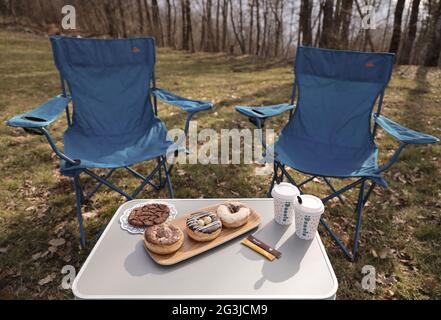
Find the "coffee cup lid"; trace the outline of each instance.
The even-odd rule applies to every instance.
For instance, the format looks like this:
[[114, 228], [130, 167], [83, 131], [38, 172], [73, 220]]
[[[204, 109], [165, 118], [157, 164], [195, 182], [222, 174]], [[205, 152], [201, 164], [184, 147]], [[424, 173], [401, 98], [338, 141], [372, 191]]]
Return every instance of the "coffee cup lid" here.
[[271, 193], [271, 194], [273, 198], [275, 197], [280, 198], [286, 200], [293, 200], [296, 196], [300, 195], [300, 192], [298, 188], [290, 183], [283, 182], [275, 185]]
[[324, 207], [323, 203], [321, 199], [315, 196], [311, 195], [301, 195], [300, 197], [302, 201], [301, 204], [296, 199], [296, 209], [298, 208], [303, 212], [313, 215], [321, 215], [324, 211]]

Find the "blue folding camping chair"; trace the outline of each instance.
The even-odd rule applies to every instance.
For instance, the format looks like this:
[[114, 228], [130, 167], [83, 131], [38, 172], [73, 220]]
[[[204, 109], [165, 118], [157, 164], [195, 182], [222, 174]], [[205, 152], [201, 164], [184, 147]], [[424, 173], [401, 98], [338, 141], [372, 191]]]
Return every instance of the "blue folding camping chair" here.
[[[419, 144], [434, 143], [439, 140], [435, 137], [408, 129], [380, 115], [385, 89], [391, 77], [395, 55], [386, 53], [368, 53], [299, 47], [296, 54], [295, 71], [295, 79], [290, 103], [265, 107], [237, 106], [236, 110], [249, 118], [258, 128], [262, 128], [266, 119], [280, 114], [286, 111], [290, 111], [289, 121], [282, 131], [273, 147], [268, 147], [262, 139], [267, 157], [270, 153], [274, 161], [274, 173], [270, 187], [269, 196], [275, 182], [280, 181], [285, 177], [293, 184], [300, 188], [315, 178], [322, 178], [333, 193], [321, 200], [325, 203], [336, 196], [343, 202], [342, 193], [359, 186], [358, 201], [356, 207], [356, 223], [352, 251], [347, 248], [342, 241], [330, 228], [324, 219], [320, 220], [322, 224], [343, 251], [347, 258], [353, 261], [357, 256], [363, 208], [376, 185], [388, 187], [382, 174], [394, 164], [403, 148], [410, 144]], [[377, 161], [378, 151], [374, 139], [377, 126], [381, 127], [401, 143], [388, 162], [380, 166]], [[287, 166], [310, 176], [307, 180], [297, 184], [287, 171]], [[355, 178], [355, 181], [338, 190], [331, 184], [330, 178]]]
[[[168, 165], [167, 156], [176, 156], [180, 148], [168, 139], [166, 126], [158, 117], [157, 99], [181, 108], [187, 113], [185, 131], [187, 135], [191, 118], [197, 112], [212, 108], [212, 103], [185, 99], [162, 89], [156, 88], [155, 77], [155, 43], [153, 38], [113, 39], [87, 39], [55, 36], [51, 38], [54, 59], [61, 78], [61, 94], [53, 98], [34, 110], [14, 117], [6, 123], [11, 126], [23, 128], [27, 131], [45, 136], [56, 155], [61, 159], [60, 170], [63, 175], [73, 178], [76, 200], [76, 211], [80, 230], [81, 244], [84, 248], [86, 242], [81, 209], [81, 205], [94, 194], [103, 184], [121, 194], [128, 200], [135, 198], [148, 184], [158, 191], [167, 185], [170, 197], [174, 197], [170, 175], [173, 165]], [[130, 195], [108, 180], [117, 168], [123, 168], [140, 180], [140, 185]], [[66, 112], [68, 127], [64, 134], [64, 152], [59, 149], [46, 127], [55, 121], [62, 112]], [[146, 160], [156, 160], [156, 166], [149, 174], [144, 176], [129, 166]], [[80, 183], [80, 174], [86, 174], [97, 180], [97, 185], [85, 196]], [[91, 170], [95, 168], [108, 168], [108, 173], [101, 176]], [[68, 105], [72, 100], [72, 116]], [[158, 183], [152, 182], [155, 177], [160, 178]]]

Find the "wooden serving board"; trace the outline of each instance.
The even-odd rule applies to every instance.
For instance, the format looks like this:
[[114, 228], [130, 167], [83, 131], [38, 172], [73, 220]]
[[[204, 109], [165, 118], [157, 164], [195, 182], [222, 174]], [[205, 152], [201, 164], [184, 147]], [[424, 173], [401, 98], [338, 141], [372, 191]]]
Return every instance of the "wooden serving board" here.
[[[212, 249], [245, 233], [257, 227], [261, 221], [260, 215], [252, 208], [250, 208], [251, 212], [247, 224], [238, 228], [223, 228], [219, 236], [213, 240], [208, 242], [198, 242], [192, 239], [187, 235], [186, 228], [186, 220], [190, 214], [201, 211], [210, 211], [215, 213], [218, 205], [214, 205], [200, 209], [196, 211], [185, 214], [179, 215], [176, 219], [172, 221], [172, 224], [180, 228], [184, 234], [184, 242], [181, 248], [174, 253], [166, 255], [161, 255], [151, 252], [145, 247], [148, 253], [155, 262], [161, 265], [172, 265], [180, 262], [195, 256]], [[144, 246], [145, 246], [145, 241], [143, 236]]]

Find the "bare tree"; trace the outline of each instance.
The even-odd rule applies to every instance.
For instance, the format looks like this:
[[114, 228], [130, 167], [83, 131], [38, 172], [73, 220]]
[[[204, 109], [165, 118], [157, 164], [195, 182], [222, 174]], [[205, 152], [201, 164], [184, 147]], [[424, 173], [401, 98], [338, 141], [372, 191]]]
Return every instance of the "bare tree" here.
[[417, 30], [418, 16], [419, 12], [420, 0], [413, 0], [412, 5], [409, 24], [407, 32], [407, 36], [406, 40], [403, 45], [400, 55], [400, 64], [410, 64], [411, 51], [413, 47], [416, 36]]
[[243, 28], [243, 11], [242, 0], [239, 0], [239, 25], [237, 28], [236, 25], [234, 15], [234, 10], [232, 0], [230, 0], [230, 14], [233, 31], [235, 38], [240, 48], [240, 50], [242, 54], [246, 54], [245, 37], [244, 39]]
[[119, 12], [122, 28], [122, 35], [125, 39], [126, 38], [128, 34], [127, 33], [127, 27], [126, 20], [124, 15], [124, 11], [123, 4], [122, 0], [118, 0], [118, 6]]
[[440, 57], [441, 47], [441, 1], [433, 2], [432, 5], [434, 6], [432, 16], [430, 29], [431, 31], [428, 38], [428, 45], [424, 62], [424, 66], [438, 66], [439, 61]]
[[397, 53], [399, 48], [401, 36], [401, 31], [402, 17], [404, 8], [405, 0], [398, 0], [396, 6], [394, 15], [393, 32], [392, 37], [389, 48], [389, 52], [396, 53]]
[[151, 34], [155, 34], [153, 33], [154, 27], [153, 28], [152, 18], [150, 12], [150, 6], [148, 2], [148, 0], [144, 0], [144, 11], [146, 15], [146, 21], [148, 32]]
[[[313, 4], [311, 0], [302, 0], [301, 3], [301, 7], [299, 15], [300, 15], [299, 20], [299, 36], [301, 33], [302, 41], [301, 39], [301, 44], [307, 46], [311, 46], [312, 44], [312, 35], [311, 22], [312, 8], [312, 4]], [[300, 43], [300, 36], [299, 38], [299, 45]]]
[[222, 40], [221, 47], [223, 52], [225, 52], [227, 49], [226, 45], [228, 29], [228, 7], [229, 3], [228, 0], [223, 0], [222, 11]]
[[152, 20], [154, 28], [154, 34], [156, 41], [156, 42], [159, 46], [163, 46], [164, 45], [162, 27], [159, 9], [157, 0], [152, 0], [151, 10], [152, 12]]
[[249, 7], [250, 17], [248, 42], [248, 52], [251, 53], [252, 53], [253, 49], [253, 41], [254, 23], [254, 14], [255, 0], [249, 0]]
[[348, 49], [349, 43], [349, 28], [351, 23], [353, 6], [353, 0], [342, 0], [342, 2], [340, 12], [338, 18], [339, 30], [338, 28], [339, 36], [338, 34], [340, 48], [344, 49]]
[[320, 38], [319, 45], [321, 47], [328, 48], [332, 46], [335, 46], [334, 39], [333, 34], [334, 36], [333, 25], [333, 1], [331, 0], [325, 0], [323, 6], [322, 4], [323, 15], [323, 19]]
[[172, 46], [172, 8], [170, 0], [166, 0], [166, 7], [167, 11], [166, 20], [166, 38], [167, 40], [166, 45], [170, 47]]
[[207, 40], [205, 46], [205, 51], [210, 51], [210, 52], [214, 50], [214, 42], [215, 42], [213, 30], [212, 19], [212, 0], [207, 0], [206, 5], [206, 18], [207, 36]]
[[220, 43], [219, 44], [220, 40], [220, 0], [217, 0], [216, 3], [216, 9], [215, 28], [215, 46], [214, 50], [217, 51], [219, 51]]
[[255, 53], [254, 53], [257, 57], [260, 53], [260, 42], [261, 30], [260, 11], [260, 0], [256, 0], [256, 39], [255, 43], [256, 43], [255, 49]]
[[182, 18], [183, 18], [182, 29], [182, 47], [185, 51], [186, 50], [194, 51], [194, 47], [192, 31], [191, 5], [190, 0], [181, 0]]

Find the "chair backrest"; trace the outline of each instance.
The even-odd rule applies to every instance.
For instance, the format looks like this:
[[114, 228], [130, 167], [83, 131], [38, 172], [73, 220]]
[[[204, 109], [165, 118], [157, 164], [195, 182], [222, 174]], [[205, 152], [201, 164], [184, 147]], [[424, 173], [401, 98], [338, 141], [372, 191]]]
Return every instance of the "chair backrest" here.
[[298, 93], [297, 109], [286, 128], [292, 134], [301, 138], [329, 145], [352, 148], [365, 148], [373, 143], [371, 124], [371, 116], [376, 100], [384, 90], [390, 79], [395, 58], [393, 54], [383, 53], [369, 53], [298, 47], [295, 65], [295, 74]]
[[63, 37], [56, 36], [51, 39], [55, 63], [63, 80], [67, 83], [71, 94], [74, 107], [72, 119], [72, 126], [88, 135], [101, 135], [106, 136], [132, 134], [146, 130], [154, 117], [154, 113], [150, 100], [150, 83], [153, 77], [155, 62], [155, 46], [153, 38], [115, 39], [94, 39]]

